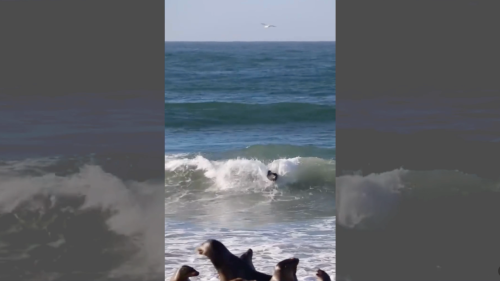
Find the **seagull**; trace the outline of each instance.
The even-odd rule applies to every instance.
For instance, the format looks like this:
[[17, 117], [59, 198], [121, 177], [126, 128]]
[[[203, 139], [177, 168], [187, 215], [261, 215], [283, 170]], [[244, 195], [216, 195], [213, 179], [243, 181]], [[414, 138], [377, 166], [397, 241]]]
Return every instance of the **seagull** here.
[[260, 23], [265, 26], [264, 27], [264, 28], [275, 27], [277, 26], [265, 24], [266, 23]]

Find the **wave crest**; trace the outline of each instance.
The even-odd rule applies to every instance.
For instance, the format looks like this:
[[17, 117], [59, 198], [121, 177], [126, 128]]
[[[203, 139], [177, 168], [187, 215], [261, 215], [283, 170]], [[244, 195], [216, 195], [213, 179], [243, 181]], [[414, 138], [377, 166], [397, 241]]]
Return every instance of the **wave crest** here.
[[484, 192], [500, 192], [500, 182], [482, 178], [478, 176], [450, 170], [417, 171], [411, 170], [397, 169], [392, 171], [381, 173], [376, 173], [364, 176], [358, 175], [344, 175], [337, 177], [337, 192], [336, 203], [338, 218], [337, 222], [347, 228], [378, 228], [382, 226], [401, 209], [408, 208], [409, 204], [417, 202], [425, 206], [426, 202], [441, 200], [445, 201], [451, 198], [460, 197], [466, 198], [467, 196]]
[[[127, 280], [140, 278], [148, 281], [162, 275], [162, 249], [156, 248], [156, 242], [161, 240], [163, 213], [163, 202], [153, 203], [163, 190], [158, 183], [125, 181], [105, 171], [98, 165], [85, 164], [68, 174], [62, 175], [52, 172], [44, 172], [48, 166], [55, 166], [52, 160], [5, 162], [0, 167], [0, 248], [10, 254], [3, 258], [0, 267], [3, 276], [15, 279], [62, 280], [76, 278], [85, 272], [87, 278], [96, 280], [102, 278]], [[29, 270], [21, 264], [31, 265]]]
[[[166, 185], [172, 187], [178, 186], [184, 183], [188, 188], [199, 189], [209, 186], [208, 190], [216, 191], [233, 190], [237, 191], [264, 190], [276, 185], [279, 187], [284, 186], [295, 188], [307, 188], [317, 186], [334, 186], [335, 182], [335, 162], [332, 160], [326, 160], [314, 157], [301, 157], [278, 159], [273, 160], [266, 163], [256, 159], [238, 158], [234, 159], [214, 161], [199, 155], [193, 158], [175, 158], [167, 157], [165, 162], [166, 180]], [[276, 183], [269, 181], [266, 176], [268, 170], [278, 173], [280, 177]]]
[[335, 148], [323, 148], [311, 145], [307, 146], [300, 146], [285, 144], [267, 144], [265, 145], [253, 145], [244, 149], [227, 152], [223, 155], [227, 158], [243, 157], [247, 158], [265, 160], [270, 160], [284, 158], [292, 158], [300, 155], [303, 157], [314, 157], [326, 159], [335, 159]]

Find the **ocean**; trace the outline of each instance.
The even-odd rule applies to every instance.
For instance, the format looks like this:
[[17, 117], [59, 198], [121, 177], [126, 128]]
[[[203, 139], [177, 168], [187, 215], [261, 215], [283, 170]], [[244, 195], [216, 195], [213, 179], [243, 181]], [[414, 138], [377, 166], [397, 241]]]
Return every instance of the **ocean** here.
[[498, 277], [500, 255], [498, 239], [500, 232], [497, 221], [500, 210], [500, 175], [498, 171], [500, 155], [500, 100], [493, 92], [475, 91], [468, 92], [430, 91], [419, 94], [351, 99], [347, 96], [339, 102], [337, 126], [339, 144], [337, 186], [337, 279], [342, 280], [493, 280]]
[[[237, 256], [250, 248], [254, 250], [253, 261], [257, 270], [271, 274], [277, 262], [294, 256], [300, 259], [297, 275], [300, 280], [315, 279], [316, 268], [321, 268], [335, 278], [335, 120], [336, 116], [335, 87], [335, 42], [236, 42], [226, 43], [166, 42], [165, 56], [165, 276], [169, 279], [182, 264], [190, 265], [200, 272], [199, 280], [217, 280], [217, 274], [210, 262], [196, 254], [195, 248], [209, 238], [220, 240]], [[281, 175], [276, 184], [267, 180], [266, 174], [269, 169]]]
[[2, 99], [0, 106], [0, 125], [2, 132], [0, 139], [0, 280], [163, 280], [162, 248], [154, 247], [158, 241], [162, 241], [163, 215], [163, 155], [157, 155], [163, 150], [163, 115], [152, 94], [144, 92], [134, 93], [117, 92], [113, 93], [86, 93], [45, 96], [23, 96], [16, 98]]

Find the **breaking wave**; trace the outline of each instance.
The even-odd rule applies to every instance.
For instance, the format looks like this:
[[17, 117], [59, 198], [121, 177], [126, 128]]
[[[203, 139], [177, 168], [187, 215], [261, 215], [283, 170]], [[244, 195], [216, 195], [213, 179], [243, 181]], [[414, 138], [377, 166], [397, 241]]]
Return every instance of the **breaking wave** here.
[[[335, 165], [333, 160], [327, 160], [315, 157], [299, 157], [279, 159], [268, 161], [263, 161], [256, 159], [238, 158], [223, 160], [210, 160], [201, 155], [190, 158], [167, 156], [165, 164], [166, 176], [166, 185], [172, 187], [181, 184], [184, 188], [193, 189], [202, 189], [208, 187], [208, 190], [216, 191], [229, 190], [244, 192], [248, 191], [265, 190], [275, 186], [282, 187], [302, 188], [302, 189], [314, 187], [319, 188], [334, 186], [335, 180]], [[280, 176], [276, 183], [269, 181], [266, 176], [268, 170], [275, 172]]]
[[499, 267], [493, 262], [500, 258], [497, 245], [500, 229], [496, 223], [500, 209], [500, 180], [489, 179], [455, 170], [437, 170], [421, 171], [398, 169], [392, 171], [367, 175], [342, 175], [337, 178], [336, 206], [337, 210], [337, 254], [344, 256], [342, 263], [337, 265], [337, 276], [354, 280], [365, 280], [373, 277], [373, 272], [377, 272], [377, 280], [492, 280], [497, 272], [489, 269]]
[[398, 207], [404, 207], [405, 202], [418, 200], [422, 202], [456, 196], [466, 196], [483, 192], [491, 192], [500, 191], [500, 182], [482, 178], [478, 176], [457, 171], [444, 170], [420, 171], [398, 169], [392, 171], [364, 176], [358, 175], [342, 175], [337, 178], [337, 205], [338, 222], [346, 227], [371, 228], [388, 219]]
[[143, 280], [161, 280], [163, 274], [162, 255], [163, 249], [156, 247], [158, 241], [162, 241], [163, 202], [154, 203], [163, 191], [162, 184], [157, 182], [126, 180], [106, 171], [103, 166], [88, 162], [84, 163], [77, 161], [69, 167], [67, 159], [37, 159], [33, 160], [0, 162], [0, 242], [0, 279], [5, 280]]

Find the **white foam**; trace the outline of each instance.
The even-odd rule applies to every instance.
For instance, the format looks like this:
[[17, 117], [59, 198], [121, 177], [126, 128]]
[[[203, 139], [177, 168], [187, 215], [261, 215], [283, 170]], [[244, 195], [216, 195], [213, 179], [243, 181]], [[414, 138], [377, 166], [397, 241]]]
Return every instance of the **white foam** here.
[[430, 189], [435, 190], [459, 192], [457, 190], [474, 190], [480, 187], [493, 189], [498, 189], [500, 185], [497, 181], [486, 181], [476, 175], [467, 174], [460, 171], [442, 170], [418, 171], [399, 169], [378, 174], [372, 174], [364, 176], [360, 175], [344, 175], [336, 178], [337, 187], [336, 194], [338, 222], [346, 227], [365, 228], [369, 228], [382, 226], [389, 216], [393, 215], [400, 198], [400, 191], [404, 189], [408, 191], [417, 192], [425, 192]]
[[[266, 176], [270, 167], [259, 160], [239, 158], [240, 159], [232, 159], [221, 161], [211, 161], [201, 156], [197, 156], [193, 158], [185, 158], [167, 159], [165, 165], [165, 171], [185, 171], [191, 168], [199, 171], [203, 171], [205, 177], [213, 181], [212, 190], [230, 190], [264, 188], [271, 186], [273, 183], [268, 180]], [[281, 167], [273, 162], [270, 166]], [[285, 169], [281, 168], [280, 171]]]
[[398, 192], [403, 186], [402, 176], [408, 171], [399, 169], [379, 174], [373, 174], [365, 176], [357, 175], [346, 175], [338, 177], [336, 181], [337, 187], [337, 196], [336, 201], [337, 215], [340, 223], [345, 226], [363, 228], [367, 226], [375, 226], [383, 223], [395, 206], [398, 199]]
[[0, 213], [11, 212], [23, 204], [31, 203], [33, 208], [43, 208], [42, 205], [32, 200], [35, 195], [40, 194], [51, 195], [51, 200], [57, 200], [57, 196], [85, 196], [85, 203], [79, 210], [98, 208], [114, 211], [112, 215], [106, 222], [111, 230], [119, 234], [136, 237], [135, 242], [140, 250], [130, 257], [129, 263], [111, 272], [112, 276], [119, 277], [124, 275], [142, 277], [150, 274], [152, 269], [161, 269], [160, 261], [161, 253], [156, 244], [161, 233], [163, 217], [163, 201], [155, 198], [162, 198], [164, 190], [161, 184], [143, 183], [131, 181], [126, 182], [113, 175], [102, 170], [101, 166], [91, 165], [83, 165], [77, 173], [65, 176], [59, 176], [52, 173], [48, 173], [38, 176], [21, 175], [20, 171], [50, 165], [54, 161], [42, 160], [13, 161], [0, 166]]
[[[186, 158], [169, 156], [165, 163], [165, 171], [175, 173], [189, 173], [189, 171], [202, 171], [204, 176], [212, 181], [212, 185], [209, 190], [219, 191], [224, 190], [265, 190], [272, 186], [278, 185], [284, 185], [298, 181], [305, 172], [315, 172], [319, 164], [329, 164], [333, 161], [328, 161], [317, 158], [304, 158], [298, 157], [292, 158], [276, 159], [269, 163], [265, 163], [257, 159], [250, 159], [242, 158], [214, 161], [199, 155], [193, 158]], [[270, 170], [278, 174], [279, 178], [276, 183], [272, 182], [267, 179], [267, 171]], [[334, 167], [330, 166], [331, 173], [334, 173]], [[189, 180], [192, 178], [188, 176], [183, 180]]]

